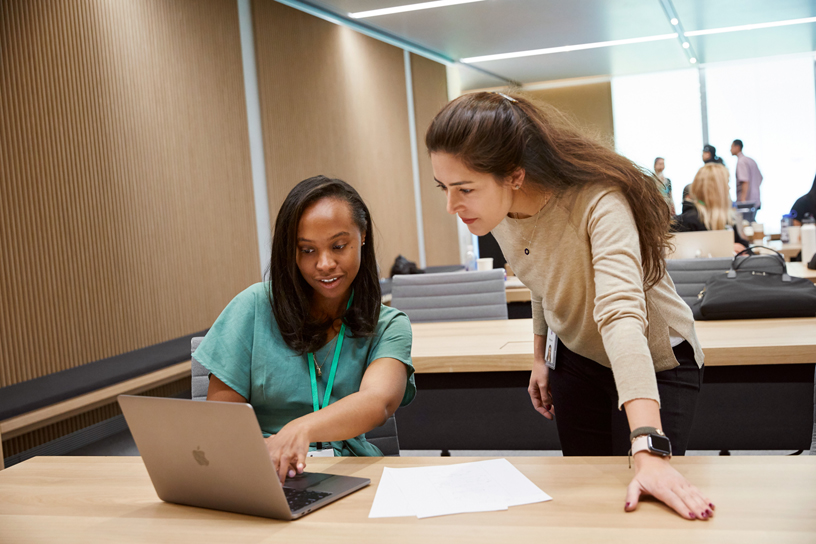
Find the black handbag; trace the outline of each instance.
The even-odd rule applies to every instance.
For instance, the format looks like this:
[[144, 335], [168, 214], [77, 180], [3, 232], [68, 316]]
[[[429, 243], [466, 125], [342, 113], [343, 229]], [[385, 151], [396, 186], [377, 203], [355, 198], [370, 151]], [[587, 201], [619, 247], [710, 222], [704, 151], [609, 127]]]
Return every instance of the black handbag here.
[[[712, 320], [811, 317], [816, 316], [816, 286], [809, 279], [788, 276], [785, 261], [781, 254], [771, 249], [779, 259], [771, 267], [767, 266], [767, 255], [750, 256], [738, 259], [747, 249], [736, 255], [732, 261], [730, 270], [725, 274], [718, 274], [710, 278], [692, 306], [692, 310], [696, 320]], [[757, 259], [762, 259], [763, 267], [752, 266], [752, 259], [755, 264]]]

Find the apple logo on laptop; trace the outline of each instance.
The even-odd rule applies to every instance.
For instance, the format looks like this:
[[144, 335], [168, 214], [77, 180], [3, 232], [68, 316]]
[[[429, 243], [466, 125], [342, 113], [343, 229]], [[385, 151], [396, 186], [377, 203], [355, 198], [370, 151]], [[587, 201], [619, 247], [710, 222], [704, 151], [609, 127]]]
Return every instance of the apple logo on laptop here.
[[208, 466], [209, 462], [206, 458], [204, 451], [200, 450], [200, 446], [197, 446], [197, 449], [192, 451], [193, 456], [198, 464], [202, 466]]

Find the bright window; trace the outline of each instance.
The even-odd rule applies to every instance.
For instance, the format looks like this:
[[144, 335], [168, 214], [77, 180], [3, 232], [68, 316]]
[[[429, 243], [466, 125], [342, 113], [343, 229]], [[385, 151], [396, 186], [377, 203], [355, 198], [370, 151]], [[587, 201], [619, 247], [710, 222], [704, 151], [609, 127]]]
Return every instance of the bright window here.
[[757, 222], [764, 223], [766, 232], [779, 232], [781, 216], [789, 211], [796, 199], [808, 191], [816, 173], [816, 94], [814, 90], [814, 59], [809, 56], [762, 59], [706, 67], [706, 83], [709, 137], [731, 172], [732, 199], [736, 196], [735, 179], [736, 158], [730, 155], [730, 145], [735, 138], [744, 141], [744, 154], [754, 159], [764, 177], [761, 187], [762, 208], [757, 215]]
[[612, 100], [616, 150], [643, 167], [652, 171], [655, 157], [664, 157], [666, 166], [665, 175], [672, 181], [673, 197], [677, 213], [681, 212], [682, 190], [685, 185], [691, 183], [696, 172], [702, 164], [702, 123], [698, 69], [682, 70], [612, 78]]

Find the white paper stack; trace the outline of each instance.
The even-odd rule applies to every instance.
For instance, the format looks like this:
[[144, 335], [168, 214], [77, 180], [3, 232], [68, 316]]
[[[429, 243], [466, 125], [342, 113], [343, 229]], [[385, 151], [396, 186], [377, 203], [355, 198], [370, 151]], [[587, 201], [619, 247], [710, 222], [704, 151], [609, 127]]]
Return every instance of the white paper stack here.
[[461, 513], [505, 510], [511, 506], [547, 501], [553, 499], [541, 490], [505, 459], [492, 460], [452, 465], [400, 469], [384, 468], [369, 516], [371, 518], [415, 516], [421, 518]]

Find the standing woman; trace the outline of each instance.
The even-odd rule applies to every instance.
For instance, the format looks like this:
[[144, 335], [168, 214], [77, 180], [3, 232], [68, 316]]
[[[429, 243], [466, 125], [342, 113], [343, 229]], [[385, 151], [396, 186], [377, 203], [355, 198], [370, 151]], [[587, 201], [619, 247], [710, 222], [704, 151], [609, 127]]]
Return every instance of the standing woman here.
[[[458, 214], [474, 235], [493, 233], [517, 276], [531, 289], [534, 333], [534, 361], [529, 390], [535, 409], [551, 420], [557, 408], [558, 433], [565, 455], [626, 455], [632, 448], [636, 473], [627, 490], [625, 511], [635, 510], [641, 494], [651, 494], [688, 519], [706, 519], [712, 515], [713, 504], [670, 465], [669, 444], [673, 456], [685, 453], [703, 373], [703, 355], [695, 333], [692, 312], [678, 295], [665, 270], [664, 254], [669, 244], [670, 213], [653, 177], [627, 159], [574, 131], [555, 110], [534, 104], [521, 96], [485, 92], [465, 95], [449, 103], [433, 121], [425, 137], [437, 183], [446, 194], [448, 213]], [[544, 364], [549, 335], [556, 335], [554, 366]]]
[[249, 402], [254, 408], [272, 460], [282, 481], [303, 471], [308, 451], [320, 450], [331, 456], [381, 456], [380, 449], [366, 441], [363, 434], [384, 423], [400, 405], [410, 403], [416, 392], [410, 355], [412, 338], [410, 323], [404, 312], [382, 306], [370, 213], [358, 192], [344, 181], [318, 176], [300, 182], [286, 198], [278, 214], [274, 231], [268, 283], [257, 283], [236, 296], [222, 312], [196, 351], [195, 358], [211, 372], [207, 401]]

